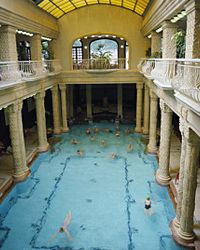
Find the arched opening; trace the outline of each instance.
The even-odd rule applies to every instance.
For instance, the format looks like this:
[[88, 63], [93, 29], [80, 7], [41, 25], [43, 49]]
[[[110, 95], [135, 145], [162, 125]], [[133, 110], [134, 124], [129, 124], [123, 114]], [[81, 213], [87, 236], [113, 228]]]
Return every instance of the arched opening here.
[[85, 36], [74, 41], [72, 48], [73, 69], [128, 69], [129, 67], [128, 63], [129, 55], [128, 42], [122, 37], [118, 37], [114, 35], [91, 35], [89, 36]]

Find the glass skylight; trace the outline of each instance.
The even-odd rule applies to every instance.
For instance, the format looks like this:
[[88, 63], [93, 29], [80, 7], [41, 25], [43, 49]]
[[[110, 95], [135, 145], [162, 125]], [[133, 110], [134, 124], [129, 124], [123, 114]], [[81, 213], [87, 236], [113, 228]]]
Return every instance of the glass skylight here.
[[87, 5], [100, 4], [107, 4], [117, 6], [128, 9], [140, 15], [143, 15], [150, 1], [151, 0], [33, 0], [40, 8], [46, 11], [53, 16], [57, 18], [59, 18], [71, 11], [85, 6]]

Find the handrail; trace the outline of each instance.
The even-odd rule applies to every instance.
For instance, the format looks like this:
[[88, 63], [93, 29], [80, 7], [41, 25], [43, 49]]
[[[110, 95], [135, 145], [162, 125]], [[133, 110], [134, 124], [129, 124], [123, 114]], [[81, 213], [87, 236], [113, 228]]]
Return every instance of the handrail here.
[[91, 70], [96, 69], [100, 70], [113, 69], [128, 69], [129, 67], [129, 63], [127, 59], [126, 58], [110, 59], [112, 60], [105, 58], [96, 58], [94, 59], [81, 59], [73, 60], [73, 69], [76, 70]]
[[24, 80], [28, 79], [32, 79], [45, 76], [45, 75], [57, 73], [61, 71], [61, 67], [59, 61], [60, 60], [49, 60], [39, 61], [33, 60], [35, 61], [0, 61], [0, 82], [15, 82]]
[[154, 82], [162, 88], [173, 89], [196, 102], [200, 103], [200, 59], [189, 59], [159, 58], [142, 59], [142, 63], [140, 62], [138, 66], [140, 73], [144, 74], [148, 78], [154, 80]]

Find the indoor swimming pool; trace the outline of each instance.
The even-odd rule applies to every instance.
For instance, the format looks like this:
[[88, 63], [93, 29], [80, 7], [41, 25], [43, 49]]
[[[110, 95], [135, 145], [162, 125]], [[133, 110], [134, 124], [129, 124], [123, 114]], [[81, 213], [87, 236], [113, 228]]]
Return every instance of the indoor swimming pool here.
[[[31, 175], [25, 182], [17, 184], [0, 206], [0, 249], [7, 250], [52, 249], [57, 250], [140, 250], [173, 250], [184, 249], [173, 241], [169, 227], [169, 223], [175, 216], [175, 212], [166, 188], [155, 183], [154, 173], [157, 167], [157, 162], [155, 156], [145, 154], [140, 134], [129, 133], [128, 127], [132, 130], [132, 126], [120, 125], [120, 134], [115, 134], [115, 125], [111, 123], [99, 123], [90, 125], [75, 125], [71, 128], [70, 132], [57, 137], [58, 141], [50, 151], [39, 155], [31, 166]], [[144, 201], [149, 195], [152, 201], [152, 216], [144, 213]], [[67, 228], [67, 234], [58, 231], [66, 217], [71, 213], [72, 217]], [[90, 136], [85, 134], [88, 127], [92, 128]], [[128, 143], [132, 145], [130, 152], [126, 151]], [[74, 140], [77, 144], [70, 143]]]

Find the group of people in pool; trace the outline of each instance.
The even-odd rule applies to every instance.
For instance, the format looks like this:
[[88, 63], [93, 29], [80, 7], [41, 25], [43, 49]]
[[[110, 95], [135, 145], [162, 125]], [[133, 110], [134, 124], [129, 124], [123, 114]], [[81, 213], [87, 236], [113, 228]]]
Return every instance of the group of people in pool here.
[[[95, 141], [95, 137], [94, 134], [98, 134], [100, 131], [100, 129], [99, 128], [95, 126], [94, 128], [87, 128], [85, 132], [86, 134], [86, 135], [90, 136], [90, 141], [93, 142]], [[119, 126], [116, 126], [116, 127], [115, 131], [112, 130], [108, 128], [104, 128], [103, 131], [107, 133], [111, 133], [115, 134], [116, 137], [120, 137], [120, 131]], [[84, 151], [82, 149], [78, 149], [76, 152], [76, 155], [81, 157], [84, 156]], [[130, 142], [127, 146], [127, 151], [128, 153], [133, 151], [133, 144], [131, 143]], [[101, 141], [100, 139], [100, 146], [102, 147], [106, 147], [107, 145], [107, 144], [106, 140], [102, 139]], [[119, 155], [117, 153], [113, 152], [111, 154], [111, 158], [114, 159], [120, 158], [119, 157]], [[132, 133], [132, 132], [130, 128], [126, 128], [124, 131], [125, 135], [128, 135]], [[74, 138], [71, 140], [71, 144], [76, 145], [78, 145], [80, 142]]]

